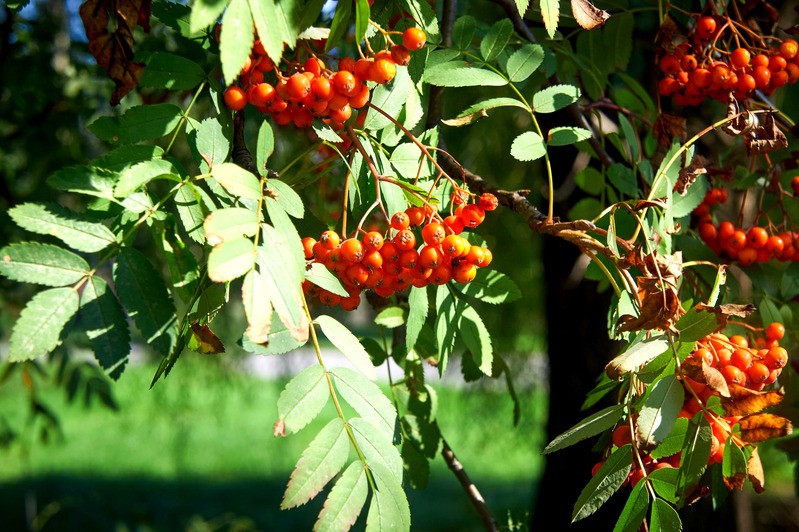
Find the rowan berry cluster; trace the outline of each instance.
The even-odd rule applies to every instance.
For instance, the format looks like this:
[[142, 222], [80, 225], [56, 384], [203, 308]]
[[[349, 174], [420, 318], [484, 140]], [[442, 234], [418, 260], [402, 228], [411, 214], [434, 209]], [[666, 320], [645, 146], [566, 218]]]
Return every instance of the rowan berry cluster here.
[[771, 233], [766, 227], [756, 226], [746, 229], [735, 226], [732, 222], [726, 221], [715, 224], [710, 213], [713, 206], [726, 202], [728, 195], [727, 190], [723, 188], [713, 188], [708, 191], [702, 203], [694, 211], [694, 215], [698, 217], [696, 224], [699, 235], [708, 247], [720, 256], [726, 256], [744, 266], [750, 265], [756, 262], [767, 262], [773, 259], [784, 261], [790, 261], [799, 260], [799, 234], [791, 231], [786, 231], [779, 233]]
[[[696, 348], [686, 360], [693, 359], [700, 362], [704, 361], [708, 366], [718, 370], [728, 384], [734, 384], [758, 391], [775, 382], [788, 361], [788, 352], [778, 344], [785, 334], [785, 328], [781, 323], [773, 322], [765, 330], [765, 337], [758, 338], [752, 348], [747, 337], [739, 335], [728, 337], [722, 333], [713, 333], [697, 343]], [[691, 387], [697, 396], [704, 400], [715, 392], [704, 383], [696, 382], [686, 376], [686, 385]]]
[[698, 106], [708, 97], [724, 102], [728, 101], [729, 94], [733, 93], [738, 100], [750, 98], [757, 89], [768, 95], [775, 89], [796, 82], [799, 78], [799, 44], [793, 39], [780, 40], [773, 37], [774, 46], [761, 43], [757, 46], [747, 46], [735, 23], [721, 17], [703, 16], [697, 20], [688, 39], [660, 55], [659, 67], [664, 76], [657, 85], [661, 96], [671, 96], [679, 106]]
[[329, 69], [326, 63], [308, 47], [308, 56], [303, 62], [299, 52], [296, 58], [277, 65], [266, 55], [266, 51], [260, 41], [256, 40], [252, 52], [239, 77], [239, 83], [228, 87], [224, 92], [223, 97], [226, 104], [231, 110], [242, 110], [248, 103], [263, 113], [271, 115], [278, 125], [287, 125], [291, 123], [298, 127], [309, 127], [315, 117], [322, 119], [336, 130], [341, 129], [343, 123], [351, 117], [353, 110], [363, 108], [370, 99], [370, 89], [366, 82], [385, 84], [395, 78], [397, 65], [407, 66], [410, 61], [410, 52], [421, 49], [426, 41], [426, 34], [419, 28], [413, 27], [405, 30], [402, 36], [403, 44], [396, 44], [369, 57], [363, 57], [357, 60], [350, 57], [340, 58], [336, 70]]
[[458, 205], [453, 214], [443, 219], [430, 207], [412, 207], [391, 215], [389, 230], [384, 233], [377, 231], [359, 231], [363, 236], [344, 239], [334, 230], [324, 231], [318, 240], [310, 237], [302, 238], [306, 260], [320, 263], [336, 274], [350, 295], [343, 298], [306, 280], [303, 285], [304, 292], [330, 306], [340, 305], [345, 310], [353, 310], [359, 306], [361, 292], [372, 289], [379, 297], [389, 297], [412, 286], [423, 287], [429, 284], [441, 285], [453, 280], [464, 285], [475, 278], [478, 267], [486, 267], [493, 261], [493, 254], [488, 248], [472, 244], [460, 234], [463, 230], [477, 227], [484, 219], [486, 211], [495, 210], [498, 200], [491, 194], [485, 193], [474, 203]]

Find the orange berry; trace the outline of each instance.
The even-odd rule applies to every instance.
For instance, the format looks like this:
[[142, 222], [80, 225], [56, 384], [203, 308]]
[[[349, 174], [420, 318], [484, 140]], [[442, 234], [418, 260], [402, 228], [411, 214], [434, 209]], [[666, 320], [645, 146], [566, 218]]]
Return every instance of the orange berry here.
[[366, 250], [371, 251], [379, 251], [382, 247], [384, 243], [384, 239], [381, 233], [374, 231], [370, 231], [364, 236], [363, 241], [364, 246]]
[[748, 49], [744, 48], [736, 48], [730, 55], [730, 64], [735, 68], [741, 70], [749, 66], [751, 55]]
[[311, 89], [310, 79], [301, 73], [295, 73], [288, 79], [286, 88], [289, 99], [293, 101], [299, 101], [306, 97], [310, 93]]
[[455, 281], [461, 284], [466, 284], [473, 280], [476, 276], [477, 268], [475, 265], [468, 262], [460, 262], [452, 271], [452, 276]]
[[774, 370], [783, 368], [787, 364], [788, 358], [788, 353], [783, 347], [772, 347], [766, 354], [764, 360], [764, 364], [771, 369]]
[[[402, 45], [397, 44], [391, 47], [391, 59], [398, 65], [407, 66], [410, 62], [410, 53], [406, 47]], [[356, 66], [357, 69], [357, 63]]]
[[745, 348], [740, 348], [733, 351], [733, 352], [730, 358], [730, 364], [738, 368], [743, 371], [747, 370], [751, 364], [753, 359], [752, 352]]
[[465, 227], [474, 228], [481, 224], [485, 218], [485, 212], [483, 208], [476, 204], [469, 204], [464, 207], [461, 216]]
[[739, 348], [748, 348], [749, 344], [748, 340], [744, 337], [740, 335], [734, 335], [729, 338], [730, 343]]
[[760, 384], [765, 382], [768, 378], [770, 374], [771, 370], [764, 364], [760, 362], [755, 362], [747, 369], [747, 374], [750, 380], [754, 384]]
[[319, 240], [323, 247], [328, 250], [332, 250], [337, 247], [340, 243], [340, 237], [335, 231], [329, 230], [322, 233]]
[[717, 26], [716, 20], [712, 17], [706, 16], [698, 19], [695, 28], [695, 33], [697, 37], [703, 40], [706, 40], [710, 38], [716, 30]]
[[446, 230], [442, 224], [436, 222], [432, 222], [423, 227], [422, 232], [422, 236], [425, 243], [429, 245], [437, 245], [442, 243], [446, 236]]
[[238, 111], [244, 108], [247, 103], [247, 97], [245, 91], [240, 87], [234, 85], [227, 88], [223, 94], [223, 98], [227, 106], [234, 111]]
[[333, 96], [333, 87], [329, 79], [322, 77], [316, 77], [311, 83], [311, 93], [316, 100], [328, 102]]
[[426, 44], [426, 34], [421, 28], [412, 27], [405, 30], [403, 34], [403, 44], [408, 50], [413, 51], [421, 49]]
[[403, 229], [397, 233], [393, 240], [399, 249], [403, 251], [415, 248], [416, 242], [416, 238], [414, 234], [408, 229]]
[[276, 92], [273, 86], [268, 83], [261, 83], [254, 85], [249, 89], [247, 94], [249, 102], [257, 107], [261, 107], [265, 106], [276, 97]]
[[784, 337], [785, 333], [785, 328], [783, 324], [778, 322], [772, 322], [766, 329], [765, 333], [768, 340], [780, 340]]
[[345, 70], [341, 70], [335, 74], [333, 78], [333, 86], [336, 92], [343, 95], [348, 95], [349, 92], [353, 91], [357, 83], [355, 76], [350, 72]]
[[362, 243], [358, 240], [354, 238], [349, 238], [341, 243], [341, 255], [344, 260], [350, 262], [358, 262], [364, 257], [364, 249]]
[[374, 61], [374, 62], [370, 69], [370, 78], [374, 81], [380, 84], [386, 84], [394, 78], [396, 74], [396, 65], [391, 59], [379, 59]]
[[792, 59], [796, 56], [799, 51], [799, 45], [796, 40], [791, 39], [787, 39], [779, 46], [779, 52], [782, 57], [786, 59]]
[[419, 264], [425, 268], [434, 269], [444, 262], [445, 257], [442, 251], [437, 246], [425, 245], [419, 253]]
[[410, 226], [413, 227], [417, 227], [421, 225], [424, 221], [425, 215], [424, 210], [419, 207], [410, 207], [405, 211], [409, 218]]
[[306, 259], [310, 259], [314, 257], [313, 248], [318, 242], [314, 238], [310, 237], [304, 237], [302, 240], [303, 249], [304, 251], [304, 255]]
[[732, 365], [728, 365], [721, 368], [721, 372], [725, 379], [728, 383], [733, 384], [744, 385], [747, 377], [745, 373], [740, 369], [736, 366]]
[[391, 221], [391, 227], [399, 231], [408, 228], [410, 224], [410, 218], [406, 212], [397, 212], [392, 216]]

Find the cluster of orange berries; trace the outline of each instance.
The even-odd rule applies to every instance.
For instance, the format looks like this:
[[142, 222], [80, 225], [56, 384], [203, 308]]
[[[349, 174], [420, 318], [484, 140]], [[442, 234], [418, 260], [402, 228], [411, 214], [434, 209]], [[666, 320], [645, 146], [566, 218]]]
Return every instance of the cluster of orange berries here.
[[[305, 61], [289, 61], [281, 71], [268, 56], [261, 42], [256, 40], [252, 52], [239, 77], [239, 85], [231, 85], [223, 93], [224, 102], [231, 110], [242, 110], [248, 103], [263, 113], [269, 113], [278, 125], [293, 124], [298, 127], [309, 127], [315, 117], [322, 119], [336, 130], [341, 129], [343, 123], [351, 117], [353, 110], [362, 108], [370, 99], [370, 90], [366, 82], [385, 84], [395, 78], [397, 65], [409, 65], [411, 52], [421, 49], [426, 44], [426, 34], [419, 28], [413, 27], [405, 30], [402, 36], [404, 44], [394, 44], [391, 48], [377, 52], [373, 57], [366, 57], [356, 60], [350, 57], [340, 59], [336, 71], [328, 69], [325, 63], [314, 54]], [[274, 72], [271, 82], [265, 80], [265, 75]]]
[[[361, 239], [354, 237], [343, 240], [337, 232], [330, 230], [323, 232], [318, 240], [306, 236], [302, 241], [306, 260], [319, 262], [336, 274], [350, 296], [343, 297], [321, 288], [306, 280], [303, 285], [304, 292], [330, 306], [340, 305], [344, 310], [353, 310], [359, 306], [361, 291], [372, 290], [381, 297], [389, 297], [412, 286], [423, 287], [432, 284], [441, 285], [453, 280], [464, 285], [475, 278], [478, 267], [486, 267], [493, 261], [493, 253], [487, 248], [470, 244], [469, 240], [459, 235], [463, 230], [475, 228], [484, 220], [486, 211], [494, 210], [498, 204], [496, 197], [489, 193], [483, 193], [476, 203], [459, 204], [453, 214], [442, 219], [429, 207], [412, 207], [392, 215], [388, 234], [375, 231], [364, 232]], [[416, 228], [420, 228], [421, 245], [417, 245]]]
[[657, 85], [661, 96], [671, 96], [679, 106], [698, 106], [708, 97], [724, 102], [728, 100], [729, 93], [733, 93], [738, 100], [750, 98], [756, 90], [769, 94], [776, 88], [796, 82], [799, 78], [799, 45], [794, 39], [786, 39], [777, 46], [760, 49], [752, 49], [742, 46], [727, 52], [716, 48], [722, 36], [722, 29], [730, 29], [733, 25], [725, 24], [720, 17], [705, 16], [699, 18], [693, 28], [692, 39], [677, 45], [671, 53], [666, 53], [659, 58], [659, 66], [664, 76]]
[[[785, 328], [780, 322], [774, 322], [765, 328], [765, 338], [761, 337], [756, 340], [755, 345], [751, 347], [748, 339], [740, 335], [727, 336], [722, 333], [713, 333], [697, 343], [696, 349], [688, 356], [704, 362], [709, 366], [718, 369], [728, 384], [734, 384], [758, 391], [775, 382], [788, 361], [788, 352], [778, 344], [785, 334]], [[686, 386], [690, 386], [699, 398], [704, 400], [714, 393], [704, 383], [700, 383], [686, 377]]]
[[707, 246], [719, 256], [726, 256], [744, 266], [750, 265], [756, 262], [767, 262], [773, 259], [784, 261], [792, 261], [799, 260], [799, 233], [787, 231], [777, 234], [770, 234], [767, 228], [755, 225], [747, 230], [735, 226], [732, 222], [723, 221], [716, 225], [713, 220], [709, 210], [715, 205], [726, 202], [728, 195], [727, 190], [723, 188], [715, 188], [708, 191], [702, 204], [694, 210], [694, 215], [698, 216], [697, 229], [700, 236]]

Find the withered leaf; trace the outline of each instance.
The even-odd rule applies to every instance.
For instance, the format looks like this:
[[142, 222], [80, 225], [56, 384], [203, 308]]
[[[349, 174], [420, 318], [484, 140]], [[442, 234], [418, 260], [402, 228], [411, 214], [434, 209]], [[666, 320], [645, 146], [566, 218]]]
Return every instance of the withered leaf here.
[[[109, 102], [113, 105], [118, 105], [121, 99], [137, 86], [145, 67], [144, 63], [133, 61], [134, 51], [134, 43], [133, 34], [136, 26], [140, 26], [149, 33], [149, 20], [152, 9], [152, 0], [86, 0], [81, 6], [79, 11], [89, 42], [89, 50], [114, 83], [116, 88]], [[113, 31], [108, 31], [110, 26]]]
[[467, 125], [489, 116], [487, 110], [484, 108], [482, 108], [477, 111], [466, 115], [450, 119], [442, 119], [441, 122], [445, 125], [456, 127]]
[[742, 418], [739, 422], [741, 429], [741, 439], [748, 443], [753, 443], [765, 441], [769, 439], [786, 436], [792, 434], [792, 424], [788, 419], [772, 414], [760, 413], [762, 414], [755, 414]]
[[688, 358], [682, 363], [680, 367], [683, 373], [688, 377], [697, 382], [703, 383], [723, 397], [730, 397], [731, 394], [727, 383], [720, 371], [715, 368], [710, 366], [703, 360], [692, 356]]
[[604, 25], [610, 16], [609, 13], [596, 7], [589, 0], [571, 0], [571, 4], [572, 12], [576, 22], [584, 29], [591, 30], [597, 27]]
[[729, 390], [730, 394], [728, 398], [722, 399], [722, 404], [728, 416], [746, 416], [760, 412], [769, 407], [779, 404], [784, 399], [784, 390], [774, 391], [758, 392], [745, 387], [734, 384], [729, 384]]
[[777, 126], [772, 113], [767, 113], [762, 127], [757, 127], [746, 133], [744, 138], [747, 151], [750, 155], [755, 155], [769, 153], [787, 147], [788, 143], [786, 136]]
[[716, 316], [716, 320], [718, 325], [718, 329], [726, 328], [728, 319], [731, 316], [745, 318], [752, 314], [757, 309], [751, 304], [747, 304], [743, 305], [739, 304], [724, 304], [716, 306], [710, 306], [699, 303], [696, 306], [697, 310], [702, 310], [714, 313]]
[[217, 354], [225, 352], [224, 345], [210, 328], [205, 324], [200, 324], [194, 321], [190, 326], [192, 334], [188, 342], [189, 348], [203, 354]]
[[700, 175], [708, 173], [703, 161], [698, 157], [695, 157], [690, 165], [680, 170], [677, 182], [675, 188], [676, 192], [681, 195], [685, 195], [688, 189], [696, 180]]
[[273, 434], [275, 437], [279, 436], [284, 437], [287, 435], [285, 431], [285, 423], [283, 418], [281, 418], [273, 425]]
[[674, 138], [679, 138], [683, 143], [687, 137], [686, 118], [675, 115], [666, 113], [661, 113], [656, 120], [653, 126], [653, 134], [659, 145], [666, 147], [670, 146]]
[[723, 479], [725, 486], [728, 491], [736, 490], [740, 490], [742, 489], [746, 479], [746, 474], [741, 472], [737, 472], [731, 477], [723, 477]]
[[754, 447], [747, 464], [748, 475], [751, 482], [756, 493], [763, 493], [764, 489], [765, 479], [763, 467], [756, 447]]
[[652, 200], [639, 200], [635, 203], [634, 208], [635, 211], [646, 209], [653, 207], [663, 208], [664, 209], [668, 207], [668, 204], [663, 200], [654, 199]]
[[724, 132], [732, 136], [737, 136], [749, 132], [759, 125], [756, 115], [747, 110], [741, 111], [740, 104], [731, 92], [728, 97], [727, 116], [728, 121], [721, 128]]

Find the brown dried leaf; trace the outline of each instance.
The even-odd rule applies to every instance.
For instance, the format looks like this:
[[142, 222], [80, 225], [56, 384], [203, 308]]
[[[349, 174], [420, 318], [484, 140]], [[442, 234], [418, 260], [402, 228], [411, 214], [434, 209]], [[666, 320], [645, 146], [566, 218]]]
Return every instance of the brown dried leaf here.
[[738, 100], [730, 93], [728, 99], [727, 114], [728, 122], [721, 127], [722, 131], [732, 136], [737, 136], [749, 132], [759, 125], [756, 115], [748, 111], [742, 113]]
[[652, 200], [640, 200], [636, 202], [634, 206], [634, 210], [637, 211], [654, 207], [663, 208], [667, 208], [668, 204], [662, 200], [654, 199]]
[[727, 416], [746, 416], [760, 412], [772, 406], [779, 404], [784, 399], [784, 390], [775, 391], [759, 392], [734, 384], [729, 384], [729, 398], [722, 399], [722, 405], [724, 408]]
[[662, 50], [666, 53], [672, 53], [676, 45], [685, 40], [686, 37], [681, 33], [678, 27], [670, 15], [666, 14], [655, 38], [655, 45], [656, 49]]
[[693, 380], [705, 384], [713, 390], [723, 397], [730, 397], [731, 393], [727, 383], [720, 371], [714, 367], [708, 366], [704, 360], [693, 357], [689, 357], [681, 364], [680, 368], [684, 374]]
[[442, 119], [441, 122], [445, 125], [457, 127], [470, 124], [475, 122], [481, 119], [489, 116], [487, 110], [484, 108], [482, 108], [477, 111], [473, 113], [468, 114], [464, 116], [458, 117], [451, 119]]
[[284, 437], [287, 435], [285, 431], [285, 422], [282, 417], [273, 425], [273, 433], [275, 437], [279, 436]]
[[697, 156], [694, 159], [690, 165], [680, 170], [678, 180], [675, 187], [676, 192], [684, 196], [687, 191], [700, 175], [708, 173], [703, 159]]
[[610, 16], [609, 13], [596, 7], [589, 0], [571, 0], [571, 6], [573, 15], [577, 23], [584, 29], [591, 30], [597, 27], [603, 26]]
[[[116, 87], [111, 99], [111, 105], [117, 105], [123, 97], [137, 86], [145, 67], [144, 63], [133, 61], [134, 29], [139, 25], [148, 32], [152, 6], [150, 0], [87, 0], [80, 6], [80, 13], [89, 41], [89, 50], [114, 83]], [[109, 23], [114, 30], [109, 32]]]
[[760, 413], [762, 414], [755, 414], [742, 418], [739, 422], [741, 429], [741, 439], [748, 443], [753, 443], [765, 441], [769, 439], [783, 437], [792, 434], [792, 423], [787, 419], [777, 415]]
[[669, 147], [675, 137], [684, 142], [687, 137], [686, 119], [676, 115], [665, 113], [661, 113], [656, 120], [653, 126], [653, 134], [659, 145]]
[[735, 489], [740, 490], [742, 489], [746, 479], [747, 475], [742, 472], [737, 472], [731, 477], [723, 477], [723, 479], [725, 486], [728, 491], [731, 491]]
[[756, 447], [754, 447], [747, 464], [748, 475], [751, 482], [756, 493], [763, 493], [765, 482], [764, 472], [760, 458]]
[[617, 332], [627, 332], [641, 330], [668, 329], [679, 311], [680, 305], [676, 291], [671, 288], [664, 290], [647, 290], [640, 299], [642, 303], [639, 316], [624, 315], [620, 317], [617, 326]]
[[207, 325], [203, 324], [202, 325], [197, 322], [193, 322], [190, 326], [192, 335], [188, 343], [189, 348], [203, 354], [217, 354], [225, 352], [224, 346], [217, 336]]
[[715, 314], [719, 330], [727, 327], [728, 318], [731, 316], [745, 318], [752, 314], [757, 309], [751, 304], [742, 305], [740, 304], [724, 304], [713, 307], [698, 303], [696, 306], [697, 310], [704, 310]]
[[747, 150], [750, 155], [755, 155], [769, 153], [787, 147], [788, 143], [786, 136], [777, 126], [772, 113], [768, 113], [765, 118], [763, 126], [755, 128], [747, 133], [744, 138]]

